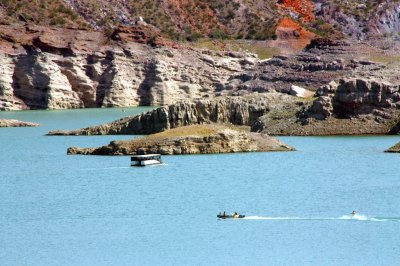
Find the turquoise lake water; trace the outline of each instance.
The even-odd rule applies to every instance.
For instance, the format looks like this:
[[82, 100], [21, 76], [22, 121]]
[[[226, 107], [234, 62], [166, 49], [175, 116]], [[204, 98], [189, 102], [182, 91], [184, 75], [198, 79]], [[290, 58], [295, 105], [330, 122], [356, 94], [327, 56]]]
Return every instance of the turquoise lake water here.
[[[142, 168], [129, 167], [130, 157], [66, 156], [66, 149], [70, 146], [89, 147], [103, 145], [114, 139], [126, 139], [132, 136], [54, 137], [43, 136], [50, 130], [78, 128], [110, 121], [123, 116], [137, 113], [147, 109], [97, 109], [54, 111], [0, 112], [0, 117], [42, 123], [40, 128], [0, 128], [0, 265], [318, 265], [400, 265], [400, 154], [383, 154], [385, 149], [400, 141], [399, 136], [347, 137], [279, 137], [282, 141], [297, 148], [297, 152], [180, 156], [162, 156], [166, 165]], [[220, 211], [244, 213], [247, 217], [239, 220], [218, 220], [215, 215]], [[358, 215], [351, 219], [351, 210], [358, 210]]]

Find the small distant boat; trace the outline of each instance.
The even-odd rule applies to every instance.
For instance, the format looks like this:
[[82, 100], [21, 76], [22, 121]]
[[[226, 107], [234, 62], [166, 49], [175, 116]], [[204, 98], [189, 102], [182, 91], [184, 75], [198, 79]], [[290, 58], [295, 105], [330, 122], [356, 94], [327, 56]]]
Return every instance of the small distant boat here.
[[222, 219], [238, 219], [246, 217], [244, 216], [246, 215], [242, 215], [237, 213], [236, 212], [230, 215], [229, 214], [225, 214], [225, 212], [223, 213], [219, 213], [217, 216], [217, 218]]
[[160, 164], [162, 163], [160, 154], [150, 154], [146, 155], [139, 155], [131, 156], [131, 166], [143, 166]]

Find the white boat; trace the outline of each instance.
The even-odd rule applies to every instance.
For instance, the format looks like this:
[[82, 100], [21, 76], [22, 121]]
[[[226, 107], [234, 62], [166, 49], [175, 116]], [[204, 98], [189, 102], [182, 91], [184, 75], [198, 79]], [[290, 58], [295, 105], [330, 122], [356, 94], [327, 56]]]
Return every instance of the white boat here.
[[149, 154], [147, 155], [139, 155], [131, 156], [131, 166], [144, 166], [151, 165], [160, 164], [162, 163], [160, 154]]

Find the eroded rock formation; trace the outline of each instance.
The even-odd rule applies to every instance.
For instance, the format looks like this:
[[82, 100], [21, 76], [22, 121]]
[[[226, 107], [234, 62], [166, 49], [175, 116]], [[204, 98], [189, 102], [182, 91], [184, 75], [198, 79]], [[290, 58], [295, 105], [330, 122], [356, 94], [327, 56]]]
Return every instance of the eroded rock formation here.
[[309, 111], [318, 119], [325, 119], [331, 116], [334, 116], [338, 118], [345, 118], [356, 117], [364, 115], [374, 115], [385, 118], [390, 118], [393, 114], [392, 110], [400, 109], [400, 85], [392, 85], [392, 84], [382, 81], [352, 78], [354, 79], [343, 79], [339, 81], [339, 85], [333, 82], [318, 89], [316, 93], [317, 98], [314, 102]]
[[337, 82], [332, 82], [319, 88], [315, 94], [316, 99], [304, 105], [301, 111], [297, 110], [294, 115], [293, 110], [290, 116], [284, 115], [289, 111], [273, 110], [260, 118], [253, 126], [253, 130], [260, 131], [270, 134], [295, 135], [351, 135], [374, 134], [398, 134], [400, 128], [399, 124], [400, 114], [400, 89], [399, 85], [394, 85], [387, 82], [374, 79], [366, 79], [355, 78], [351, 79], [342, 79]]

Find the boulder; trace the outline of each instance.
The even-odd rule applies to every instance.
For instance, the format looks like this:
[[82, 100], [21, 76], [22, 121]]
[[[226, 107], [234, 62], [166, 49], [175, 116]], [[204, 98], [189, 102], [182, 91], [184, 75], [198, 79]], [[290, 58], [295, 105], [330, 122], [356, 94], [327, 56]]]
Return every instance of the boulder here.
[[309, 98], [314, 96], [315, 92], [305, 89], [299, 86], [293, 85], [292, 85], [289, 92], [291, 95], [302, 98]]

